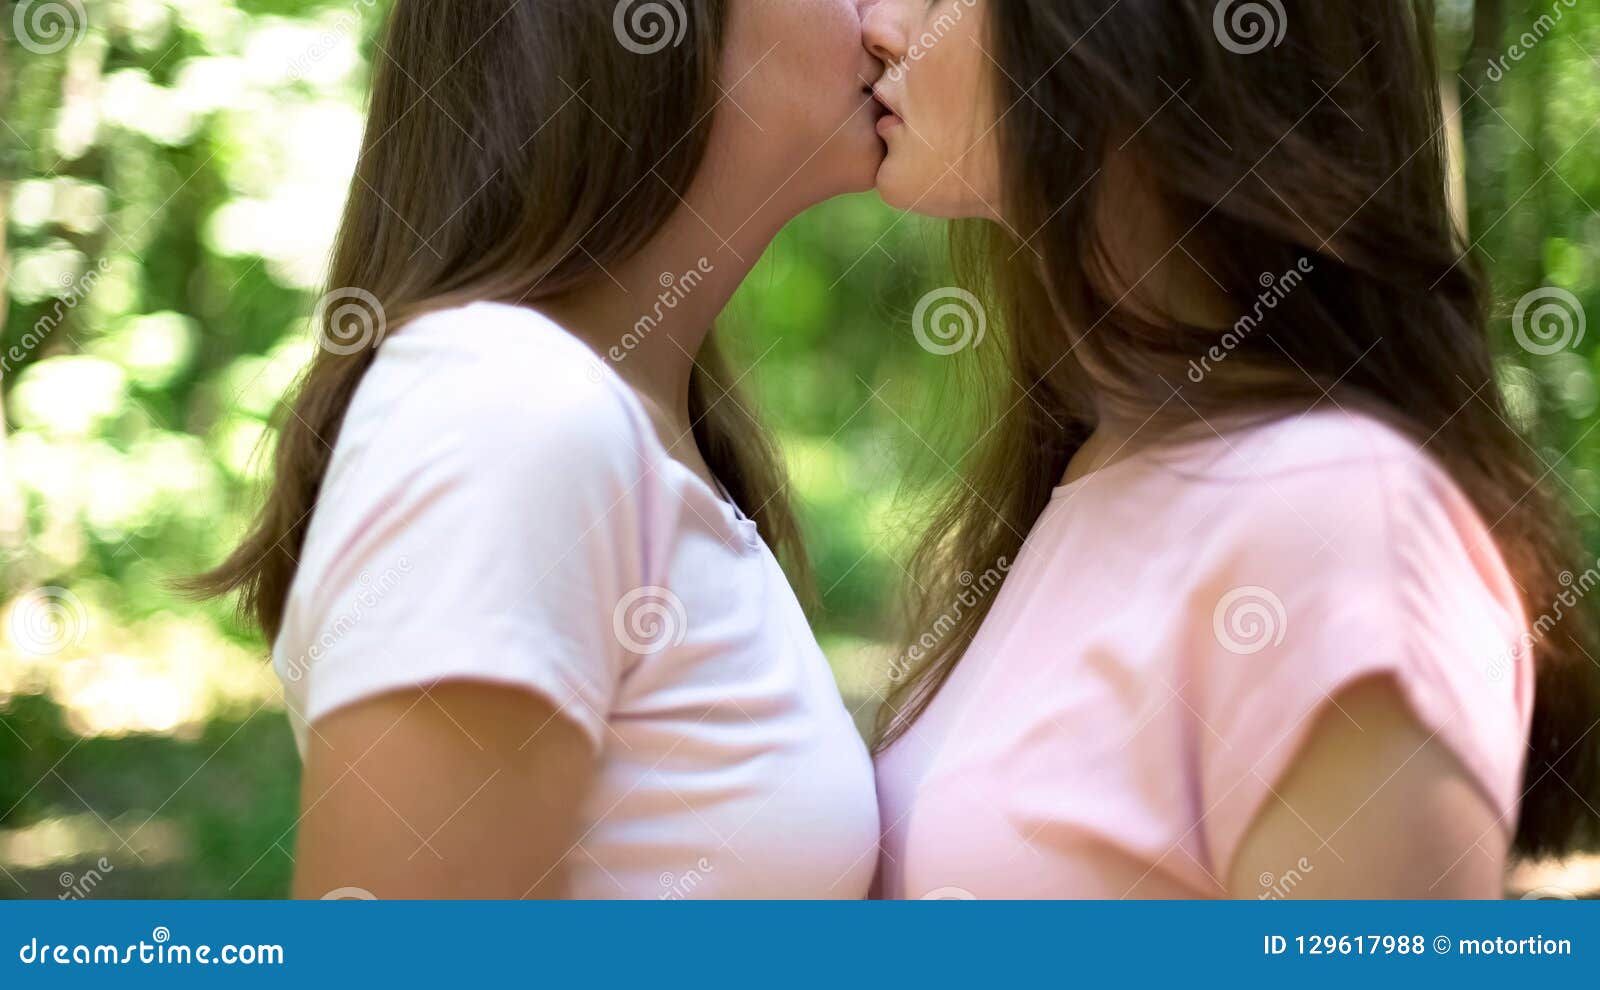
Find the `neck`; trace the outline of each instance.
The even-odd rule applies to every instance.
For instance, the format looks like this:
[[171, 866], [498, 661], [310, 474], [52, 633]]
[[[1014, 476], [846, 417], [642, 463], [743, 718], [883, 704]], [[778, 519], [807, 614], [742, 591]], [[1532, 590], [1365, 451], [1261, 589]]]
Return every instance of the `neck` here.
[[640, 396], [660, 425], [680, 435], [689, 429], [689, 385], [695, 359], [720, 313], [780, 228], [799, 211], [784, 204], [749, 202], [749, 198], [698, 196], [700, 182], [646, 247], [621, 263], [610, 265], [590, 286], [541, 306], [551, 317], [591, 345]]

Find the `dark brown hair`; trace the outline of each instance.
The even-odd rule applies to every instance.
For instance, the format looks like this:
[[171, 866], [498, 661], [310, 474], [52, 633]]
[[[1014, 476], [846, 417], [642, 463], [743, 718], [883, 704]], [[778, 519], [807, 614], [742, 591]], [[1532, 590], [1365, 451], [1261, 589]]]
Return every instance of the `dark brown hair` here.
[[[638, 252], [677, 209], [704, 156], [715, 103], [728, 0], [683, 0], [684, 16], [641, 25], [613, 21], [613, 5], [578, 0], [396, 0], [378, 51], [364, 143], [333, 255], [329, 286], [347, 299], [354, 288], [376, 300], [389, 331], [427, 312], [482, 299], [520, 305], [560, 296], [604, 276], [601, 270]], [[270, 489], [253, 527], [227, 561], [190, 584], [201, 595], [241, 592], [241, 606], [270, 637], [275, 636], [322, 482], [352, 396], [378, 350], [373, 346], [320, 348], [282, 412]], [[691, 376], [690, 410], [695, 438], [708, 465], [797, 577], [804, 578], [805, 562], [778, 459], [748, 407], [733, 392], [724, 361], [709, 337]], [[324, 310], [318, 336], [343, 342], [338, 308]]]
[[[931, 629], [970, 576], [1011, 560], [1106, 407], [1148, 416], [1156, 433], [1194, 423], [1197, 416], [1276, 413], [1323, 404], [1326, 395], [1385, 419], [1426, 448], [1454, 478], [1493, 531], [1531, 618], [1552, 611], [1578, 547], [1571, 522], [1503, 407], [1488, 340], [1485, 285], [1450, 211], [1431, 1], [1423, 0], [1290, 0], [1253, 6], [1263, 35], [1227, 34], [1242, 27], [1214, 0], [1012, 0], [987, 6], [1006, 226], [983, 224], [957, 232], [957, 264], [999, 318], [1005, 361], [986, 438], [938, 513], [917, 556], [914, 630]], [[1554, 852], [1594, 837], [1592, 806], [1600, 792], [1600, 740], [1588, 733], [1600, 713], [1593, 614], [1574, 614], [1547, 629], [1532, 648], [1538, 686], [1516, 849], [1525, 854]], [[1121, 307], [1104, 234], [1109, 170], [1123, 145], [1189, 251], [1246, 311], [1264, 275], [1310, 270], [1208, 374], [1189, 374], [1219, 340], [1219, 331]], [[880, 718], [879, 749], [896, 739], [933, 699], [980, 627], [993, 595], [959, 618], [895, 687]]]

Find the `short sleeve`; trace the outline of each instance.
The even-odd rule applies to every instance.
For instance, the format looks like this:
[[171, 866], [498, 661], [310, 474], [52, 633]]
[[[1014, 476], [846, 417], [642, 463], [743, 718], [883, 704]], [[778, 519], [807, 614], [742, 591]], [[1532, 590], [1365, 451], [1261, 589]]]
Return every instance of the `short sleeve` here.
[[1531, 670], [1516, 654], [1525, 626], [1520, 600], [1490, 534], [1463, 493], [1432, 460], [1415, 450], [1308, 469], [1267, 481], [1219, 520], [1214, 535], [1221, 549], [1193, 615], [1211, 628], [1195, 630], [1193, 641], [1203, 643], [1189, 663], [1205, 840], [1216, 876], [1226, 876], [1245, 833], [1289, 769], [1333, 698], [1359, 680], [1389, 678], [1419, 724], [1454, 753], [1511, 834], [1515, 826], [1532, 691]]
[[617, 391], [624, 387], [562, 357], [532, 365], [514, 353], [503, 361], [455, 360], [402, 388], [387, 370], [353, 406], [322, 493], [276, 651], [280, 677], [303, 680], [299, 715], [307, 724], [341, 707], [382, 693], [454, 680], [482, 681], [521, 688], [545, 697], [599, 746], [628, 660], [613, 629], [613, 611], [630, 590], [652, 584], [647, 547], [654, 476], [639, 415]]

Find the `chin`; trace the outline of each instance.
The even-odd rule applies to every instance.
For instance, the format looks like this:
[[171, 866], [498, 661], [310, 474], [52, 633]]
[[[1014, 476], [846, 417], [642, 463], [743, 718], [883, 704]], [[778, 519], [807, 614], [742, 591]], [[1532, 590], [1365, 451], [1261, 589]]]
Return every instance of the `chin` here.
[[[877, 173], [875, 188], [885, 203], [896, 209], [938, 219], [952, 220], [986, 216], [988, 212], [974, 209], [965, 197], [926, 174], [905, 167], [906, 163], [890, 153], [885, 158]], [[941, 177], [946, 182], [953, 181], [947, 174]]]
[[837, 154], [833, 155], [837, 165], [829, 170], [836, 178], [834, 195], [872, 191], [875, 187], [885, 156], [884, 144], [871, 129], [859, 132], [841, 133], [835, 138]]
[[924, 212], [933, 197], [929, 195], [926, 183], [918, 183], [905, 174], [905, 170], [899, 166], [892, 155], [886, 155], [876, 174], [874, 186], [886, 204], [898, 210]]

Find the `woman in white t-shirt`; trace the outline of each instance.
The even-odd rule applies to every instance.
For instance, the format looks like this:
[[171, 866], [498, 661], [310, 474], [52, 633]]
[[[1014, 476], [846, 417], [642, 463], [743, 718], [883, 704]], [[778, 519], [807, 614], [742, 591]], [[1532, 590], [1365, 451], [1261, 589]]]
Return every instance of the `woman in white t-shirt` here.
[[271, 490], [259, 520], [233, 556], [198, 584], [212, 594], [235, 590], [270, 637], [305, 765], [294, 892], [307, 897], [350, 888], [382, 897], [861, 897], [876, 867], [878, 833], [871, 764], [771, 545], [804, 570], [777, 460], [706, 338], [715, 317], [777, 229], [799, 211], [834, 194], [870, 188], [881, 154], [869, 90], [880, 69], [861, 48], [854, 0], [551, 5], [397, 0], [377, 60], [368, 129], [316, 328], [321, 347], [283, 419]]

